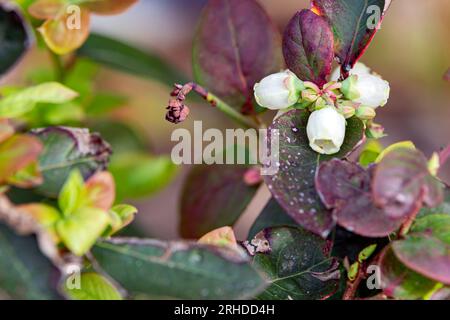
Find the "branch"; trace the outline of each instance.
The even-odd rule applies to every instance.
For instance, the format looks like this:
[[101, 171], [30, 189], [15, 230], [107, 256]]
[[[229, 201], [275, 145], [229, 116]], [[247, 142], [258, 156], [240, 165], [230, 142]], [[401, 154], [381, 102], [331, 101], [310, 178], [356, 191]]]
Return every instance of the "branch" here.
[[211, 93], [201, 86], [193, 82], [182, 85], [176, 84], [174, 89], [171, 94], [174, 98], [169, 101], [168, 111], [166, 115], [166, 120], [173, 123], [179, 123], [185, 120], [189, 113], [189, 108], [184, 103], [187, 96], [191, 91], [195, 92], [208, 102], [209, 104], [223, 112], [232, 119], [247, 128], [258, 128], [259, 126], [243, 115], [234, 109], [218, 97]]

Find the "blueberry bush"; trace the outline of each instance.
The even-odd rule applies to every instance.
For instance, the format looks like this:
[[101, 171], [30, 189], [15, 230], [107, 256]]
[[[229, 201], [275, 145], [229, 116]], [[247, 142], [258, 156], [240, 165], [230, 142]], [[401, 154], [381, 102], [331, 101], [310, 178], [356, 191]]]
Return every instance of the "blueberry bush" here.
[[[26, 86], [1, 85], [0, 96], [0, 299], [62, 299], [85, 300], [158, 299], [450, 299], [450, 188], [440, 175], [440, 169], [450, 156], [450, 145], [427, 156], [408, 140], [385, 147], [378, 141], [385, 136], [384, 127], [375, 121], [378, 108], [389, 105], [390, 84], [360, 61], [388, 14], [391, 0], [311, 0], [310, 7], [296, 12], [282, 35], [257, 0], [207, 0], [193, 42], [193, 81], [161, 58], [117, 40], [90, 32], [91, 15], [118, 15], [133, 6], [138, 0], [13, 0], [0, 2], [0, 72], [3, 76], [18, 65], [31, 46], [47, 54], [53, 64], [26, 71]], [[170, 85], [176, 80], [167, 109], [166, 120], [176, 124], [189, 117], [188, 95], [197, 95], [235, 122], [239, 128], [268, 129], [268, 146], [276, 133], [279, 138], [279, 160], [275, 175], [259, 175], [260, 169], [266, 166], [205, 164], [195, 165], [187, 176], [180, 202], [180, 233], [186, 240], [169, 241], [136, 237], [131, 226], [138, 209], [123, 202], [150, 195], [166, 186], [179, 171], [168, 155], [154, 155], [130, 122], [113, 120], [109, 114], [126, 103], [127, 97], [96, 89], [96, 75], [100, 65]], [[236, 239], [233, 227], [261, 188], [268, 188], [271, 197], [251, 227], [247, 239]], [[268, 109], [277, 111], [269, 124], [266, 120]]]

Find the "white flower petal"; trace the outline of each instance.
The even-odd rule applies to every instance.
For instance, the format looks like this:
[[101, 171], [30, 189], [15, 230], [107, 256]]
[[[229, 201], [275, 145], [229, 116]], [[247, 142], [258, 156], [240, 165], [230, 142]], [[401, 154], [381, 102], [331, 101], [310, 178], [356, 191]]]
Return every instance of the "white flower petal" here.
[[[352, 75], [356, 75], [369, 74], [371, 73], [371, 69], [364, 64], [360, 62], [357, 62], [352, 69], [349, 74]], [[333, 72], [331, 76], [330, 81], [338, 81], [338, 80], [340, 76], [340, 66], [333, 71]]]
[[273, 110], [284, 109], [290, 107], [296, 103], [300, 96], [299, 84], [301, 81], [291, 71], [288, 70], [270, 75], [261, 80], [261, 82], [257, 83], [254, 88], [255, 99], [260, 106]]
[[339, 151], [344, 141], [346, 128], [346, 120], [335, 108], [330, 106], [313, 112], [310, 116], [307, 126], [307, 133], [311, 148], [315, 151], [322, 154], [335, 154]]

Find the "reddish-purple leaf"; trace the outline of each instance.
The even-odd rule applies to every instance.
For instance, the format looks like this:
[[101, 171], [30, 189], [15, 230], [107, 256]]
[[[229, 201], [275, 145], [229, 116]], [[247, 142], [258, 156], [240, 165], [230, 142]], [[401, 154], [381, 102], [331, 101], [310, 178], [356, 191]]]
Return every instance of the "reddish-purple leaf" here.
[[403, 219], [395, 219], [387, 216], [384, 211], [374, 206], [371, 196], [371, 172], [354, 163], [337, 159], [332, 160], [321, 164], [317, 172], [316, 179], [316, 189], [326, 207], [333, 210], [333, 216], [337, 223], [348, 230], [360, 235], [370, 237], [381, 237], [386, 236], [396, 230], [401, 226]]
[[293, 110], [277, 118], [270, 127], [269, 134], [269, 147], [272, 132], [279, 131], [279, 169], [277, 173], [271, 176], [264, 176], [265, 181], [274, 197], [288, 214], [299, 224], [306, 229], [324, 237], [328, 235], [335, 224], [329, 211], [323, 205], [315, 189], [314, 180], [317, 166], [320, 162], [329, 160], [335, 157], [342, 158], [348, 154], [362, 141], [364, 133], [364, 124], [356, 118], [351, 118], [347, 122], [346, 138], [340, 152], [334, 155], [328, 156], [320, 155], [310, 148], [306, 130], [309, 113], [297, 110]]
[[388, 153], [378, 165], [375, 170], [372, 185], [373, 200], [376, 206], [383, 208], [387, 216], [394, 218], [398, 218], [407, 217], [419, 210], [423, 202], [429, 206], [435, 206], [443, 201], [443, 185], [430, 175], [427, 164], [427, 160], [421, 152], [417, 150], [404, 148], [400, 148]]
[[392, 245], [395, 254], [399, 260], [411, 269], [427, 277], [446, 284], [450, 284], [450, 215], [446, 214], [431, 214], [416, 220], [411, 231], [405, 240], [395, 241]]
[[289, 23], [285, 31], [283, 39], [283, 52], [286, 63], [289, 69], [295, 73], [301, 80], [313, 82], [322, 87], [327, 81], [327, 78], [331, 72], [332, 64], [334, 56], [333, 47], [333, 34], [326, 20], [322, 17], [309, 10], [302, 10], [295, 15]]
[[248, 166], [230, 165], [200, 165], [194, 167], [187, 178], [183, 190], [182, 195], [180, 213], [181, 211], [180, 232], [184, 238], [198, 238], [211, 231], [220, 227], [233, 225], [248, 205], [257, 190], [257, 186], [248, 186], [245, 182], [244, 175], [248, 169]]
[[400, 299], [406, 299], [410, 300], [421, 299], [436, 286], [436, 282], [426, 278], [404, 266], [394, 254], [391, 246], [384, 248], [377, 262], [380, 268], [380, 275], [381, 285], [385, 294], [390, 297]]
[[204, 85], [232, 105], [236, 109], [246, 112], [251, 111], [254, 84], [269, 74], [279, 71], [282, 67], [281, 44], [281, 36], [270, 20], [263, 8], [254, 0], [210, 0], [204, 9], [198, 30], [194, 41], [193, 62], [195, 77], [198, 82]]
[[341, 65], [344, 76], [348, 73], [367, 48], [381, 24], [387, 4], [385, 0], [312, 0], [313, 10], [319, 13], [327, 19], [334, 33], [334, 43], [335, 53]]

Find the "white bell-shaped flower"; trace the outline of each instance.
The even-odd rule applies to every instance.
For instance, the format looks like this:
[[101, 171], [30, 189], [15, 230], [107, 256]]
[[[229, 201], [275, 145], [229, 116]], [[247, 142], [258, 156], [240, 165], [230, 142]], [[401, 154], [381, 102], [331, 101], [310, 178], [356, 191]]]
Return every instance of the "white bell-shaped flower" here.
[[349, 89], [354, 91], [358, 97], [352, 100], [359, 103], [364, 106], [370, 107], [375, 109], [380, 106], [384, 106], [387, 102], [389, 98], [390, 94], [390, 87], [389, 82], [385, 81], [380, 77], [376, 75], [368, 74], [361, 74], [363, 75], [358, 75], [356, 81], [352, 84], [354, 84], [354, 88]]
[[346, 121], [343, 115], [338, 112], [335, 107], [331, 106], [315, 111], [310, 115], [307, 126], [307, 134], [311, 148], [315, 151], [321, 154], [335, 154], [339, 151], [344, 141], [346, 129]]
[[290, 107], [297, 103], [301, 95], [301, 91], [305, 89], [303, 83], [294, 73], [289, 70], [288, 70], [267, 76], [254, 86], [254, 93], [256, 101], [261, 106], [273, 110], [278, 110]]

